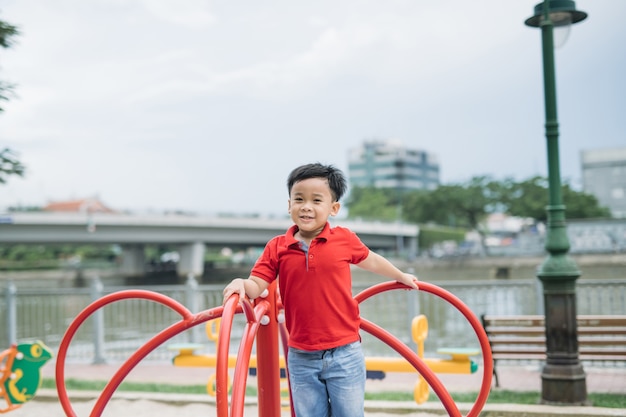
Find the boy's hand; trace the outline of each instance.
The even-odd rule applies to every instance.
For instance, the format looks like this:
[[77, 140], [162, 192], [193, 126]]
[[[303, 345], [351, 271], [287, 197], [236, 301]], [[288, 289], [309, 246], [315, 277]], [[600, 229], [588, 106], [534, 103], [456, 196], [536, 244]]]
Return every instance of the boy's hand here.
[[420, 280], [415, 276], [411, 274], [407, 273], [403, 273], [402, 278], [397, 281], [400, 282], [415, 290], [419, 290], [418, 283], [416, 282]]
[[246, 295], [245, 289], [244, 280], [240, 278], [236, 278], [229, 284], [224, 288], [223, 293], [223, 306], [229, 298], [234, 294], [239, 294], [240, 300], [243, 299]]

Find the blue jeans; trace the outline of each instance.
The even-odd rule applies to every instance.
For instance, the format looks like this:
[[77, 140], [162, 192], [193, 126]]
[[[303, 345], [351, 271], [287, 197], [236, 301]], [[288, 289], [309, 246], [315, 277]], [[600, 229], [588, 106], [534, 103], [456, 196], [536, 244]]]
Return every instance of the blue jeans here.
[[288, 365], [292, 404], [296, 417], [364, 417], [364, 398], [366, 374], [365, 361], [360, 342], [353, 343], [328, 350], [314, 351], [306, 351], [289, 347], [288, 356]]

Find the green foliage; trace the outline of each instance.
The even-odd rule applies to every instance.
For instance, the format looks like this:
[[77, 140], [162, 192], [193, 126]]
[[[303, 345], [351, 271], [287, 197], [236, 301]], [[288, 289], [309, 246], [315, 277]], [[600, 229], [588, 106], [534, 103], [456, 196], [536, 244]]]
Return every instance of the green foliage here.
[[464, 227], [472, 229], [477, 229], [495, 203], [491, 193], [490, 179], [486, 177], [476, 177], [464, 184], [441, 185], [436, 189], [427, 193], [416, 193], [414, 198], [407, 196], [406, 200], [409, 205], [405, 211], [407, 220], [420, 223], [432, 222], [453, 227]]
[[458, 243], [465, 241], [466, 229], [452, 228], [444, 226], [429, 225], [425, 225], [420, 227], [420, 231], [418, 239], [418, 246], [421, 248], [429, 248], [436, 243], [446, 241], [454, 241]]
[[[181, 385], [157, 383], [123, 382], [119, 387], [117, 391], [195, 394], [206, 394], [206, 385]], [[487, 404], [522, 404], [529, 405], [540, 404], [540, 393], [535, 391], [516, 391], [495, 389], [490, 392]], [[608, 408], [626, 408], [626, 396], [620, 393], [589, 393], [588, 398], [594, 406]], [[365, 399], [369, 401], [414, 401], [412, 389], [400, 392], [393, 391], [366, 392]], [[102, 391], [108, 382], [100, 380], [80, 380], [71, 378], [64, 381], [67, 390], [79, 390]], [[456, 393], [452, 392], [451, 396], [456, 403], [474, 403], [479, 392], [464, 392]], [[56, 380], [49, 378], [44, 378], [41, 387], [47, 389], [56, 389]], [[246, 396], [257, 396], [256, 388], [249, 385], [246, 389]], [[432, 402], [440, 401], [432, 391], [427, 401]]]
[[399, 196], [396, 190], [370, 188], [355, 188], [351, 193], [348, 205], [350, 218], [362, 218], [370, 220], [396, 220], [400, 214], [402, 220], [411, 223], [434, 223], [454, 227], [461, 227], [475, 229], [498, 202], [493, 199], [492, 182], [488, 177], [477, 177], [464, 184], [442, 185], [431, 191], [419, 191], [405, 192]]
[[7, 208], [7, 211], [11, 213], [24, 212], [41, 212], [43, 211], [41, 206], [23, 206], [19, 205], [21, 206], [11, 206]]
[[528, 217], [542, 221], [546, 219], [546, 207], [548, 203], [548, 186], [547, 179], [536, 176], [519, 183], [515, 182], [511, 179], [504, 180], [502, 184], [502, 199], [504, 204], [507, 208], [507, 212], [513, 216]]
[[0, 47], [7, 48], [11, 47], [13, 44], [14, 37], [18, 35], [19, 31], [17, 27], [10, 24], [6, 22], [0, 20]]
[[221, 249], [213, 248], [206, 248], [205, 250], [204, 261], [215, 264], [227, 264], [231, 261], [231, 257], [223, 254], [222, 253]]
[[[547, 219], [546, 207], [549, 201], [549, 191], [547, 178], [536, 176], [518, 183], [510, 179], [501, 182], [501, 199], [509, 214], [514, 216], [531, 218], [544, 223]], [[566, 219], [596, 218], [611, 217], [610, 210], [605, 207], [601, 207], [595, 197], [586, 193], [573, 190], [566, 182], [562, 187], [562, 195], [563, 203], [566, 207]]]
[[[0, 103], [3, 101], [8, 101], [13, 92], [14, 86], [15, 85], [4, 82], [0, 80]], [[4, 112], [4, 107], [0, 106], [0, 113]]]
[[606, 207], [600, 206], [596, 197], [592, 195], [572, 190], [567, 183], [563, 188], [563, 198], [566, 209], [566, 218], [571, 219], [594, 218], [611, 218], [611, 211]]
[[0, 151], [0, 184], [6, 183], [9, 176], [11, 175], [24, 176], [25, 168], [17, 158], [15, 153], [9, 149], [6, 148]]
[[626, 409], [626, 396], [622, 394], [606, 393], [589, 393], [588, 398], [592, 405], [598, 407], [600, 407]]
[[[521, 182], [516, 182], [509, 178], [502, 181], [498, 181], [486, 176], [473, 177], [467, 183], [442, 185], [433, 190], [412, 191], [399, 194], [396, 189], [354, 188], [347, 203], [349, 218], [360, 218], [368, 220], [395, 221], [400, 218], [404, 222], [423, 225], [435, 224], [448, 227], [452, 229], [437, 229], [421, 226], [419, 241], [419, 248], [430, 248], [433, 244], [447, 240], [462, 241], [467, 230], [476, 230], [484, 240], [487, 232], [484, 226], [487, 216], [492, 213], [504, 213], [514, 216], [533, 219], [538, 222], [546, 222], [549, 191], [547, 178], [533, 177]], [[604, 207], [600, 207], [596, 198], [588, 194], [572, 190], [566, 183], [562, 189], [562, 196], [566, 209], [566, 219], [610, 217], [610, 211]], [[482, 242], [484, 250], [489, 250]]]
[[14, 245], [0, 245], [0, 270], [50, 269], [55, 269], [63, 266], [63, 263], [74, 257], [78, 257], [82, 262], [87, 261], [99, 261], [112, 262], [116, 257], [116, 253], [113, 246], [83, 245], [73, 245], [69, 244], [59, 245], [36, 245], [16, 244]]
[[[490, 392], [487, 404], [523, 404], [532, 405], [540, 403], [541, 397], [540, 392], [530, 391], [518, 391], [495, 389]], [[595, 407], [613, 408], [626, 408], [626, 395], [615, 393], [588, 393], [588, 399]], [[457, 403], [472, 403], [476, 400], [478, 393], [474, 392], [472, 393], [452, 393], [451, 396]], [[437, 397], [433, 395], [429, 399], [429, 401], [438, 401]]]
[[[139, 392], [162, 393], [199, 394], [204, 394], [208, 395], [206, 385], [181, 385], [145, 382], [137, 382], [127, 381], [121, 383], [117, 390], [121, 392]], [[108, 382], [103, 380], [82, 380], [70, 378], [64, 381], [66, 390], [87, 391], [102, 391]], [[55, 379], [43, 378], [41, 387], [47, 389], [56, 389], [56, 383]], [[255, 387], [246, 387], [246, 396], [253, 396], [257, 395], [257, 391]]]
[[[535, 177], [519, 182], [509, 179], [498, 181], [489, 177], [481, 176], [473, 178], [465, 183], [441, 185], [436, 190], [404, 192], [401, 196], [394, 190], [370, 188], [354, 188], [347, 203], [350, 218], [362, 218], [370, 220], [396, 220], [400, 214], [402, 220], [410, 223], [421, 224], [433, 223], [447, 226], [471, 229], [482, 232], [481, 227], [488, 214], [500, 212], [515, 216], [534, 219], [539, 222], [546, 222], [546, 208], [548, 201], [548, 180], [542, 177]], [[610, 211], [604, 207], [600, 207], [596, 198], [588, 194], [572, 190], [566, 183], [562, 189], [562, 196], [566, 209], [566, 217], [570, 219], [610, 217]]]
[[346, 204], [349, 208], [349, 217], [355, 219], [389, 221], [393, 221], [398, 219], [399, 211], [398, 196], [395, 190], [370, 187], [355, 187], [351, 191]]
[[[6, 148], [0, 151], [0, 184], [6, 183], [8, 177], [11, 175], [23, 176], [25, 169], [24, 167], [16, 157], [15, 153], [9, 149]], [[19, 33], [18, 28], [4, 21], [0, 20], [0, 47], [7, 48], [11, 47], [13, 44], [13, 40]], [[13, 85], [0, 80], [0, 103], [4, 101], [8, 101], [9, 97], [13, 90]], [[0, 105], [0, 113], [4, 112], [4, 108]]]
[[[0, 47], [7, 48], [12, 47], [14, 38], [19, 34], [17, 27], [0, 20]], [[9, 93], [12, 93], [13, 85], [0, 81], [0, 102], [9, 100]], [[0, 105], [0, 113], [2, 113], [4, 109]]]
[[[486, 404], [508, 404], [535, 405], [540, 403], [541, 397], [540, 393], [535, 391], [517, 391], [494, 389], [490, 393]], [[614, 408], [619, 409], [626, 408], [626, 396], [618, 393], [588, 393], [588, 399], [594, 407]], [[382, 392], [366, 392], [365, 399], [371, 401], [414, 401], [413, 392], [380, 391]], [[456, 403], [467, 403], [471, 404], [475, 402], [479, 392], [461, 392], [455, 393], [453, 392], [449, 394]], [[434, 392], [431, 392], [427, 402], [438, 402], [440, 401]]]

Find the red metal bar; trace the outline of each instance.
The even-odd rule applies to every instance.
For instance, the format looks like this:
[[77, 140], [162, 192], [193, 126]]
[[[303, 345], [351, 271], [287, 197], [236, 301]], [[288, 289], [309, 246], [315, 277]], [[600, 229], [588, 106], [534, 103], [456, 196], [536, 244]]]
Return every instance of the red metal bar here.
[[[268, 298], [257, 300], [254, 307], [246, 300], [239, 304], [238, 296], [232, 297], [224, 305], [194, 315], [181, 304], [168, 297], [156, 292], [140, 290], [127, 290], [107, 295], [93, 302], [79, 314], [69, 326], [60, 344], [56, 367], [57, 390], [62, 407], [68, 417], [76, 417], [68, 398], [65, 383], [64, 365], [70, 342], [80, 326], [93, 312], [110, 303], [124, 299], [137, 298], [159, 302], [179, 313], [183, 319], [160, 332], [141, 347], [122, 365], [103, 390], [92, 410], [91, 417], [99, 417], [119, 385], [135, 366], [157, 347], [174, 336], [196, 325], [222, 316], [222, 323], [218, 342], [216, 372], [216, 400], [218, 417], [228, 417], [228, 358], [231, 333], [234, 315], [243, 312], [248, 321], [240, 347], [235, 372], [232, 402], [231, 417], [242, 417], [250, 355], [255, 335], [257, 339], [258, 403], [260, 417], [281, 417], [279, 346], [279, 329], [286, 359], [288, 335], [283, 323], [278, 323], [278, 309], [282, 306], [276, 290], [276, 282], [268, 288]], [[477, 417], [485, 403], [490, 392], [493, 364], [489, 342], [480, 322], [469, 308], [454, 295], [432, 284], [419, 282], [420, 289], [438, 296], [450, 303], [464, 315], [476, 333], [482, 349], [484, 365], [483, 381], [478, 397], [467, 417]], [[417, 355], [392, 335], [369, 321], [362, 319], [361, 328], [379, 338], [407, 359], [425, 379], [439, 397], [450, 416], [461, 416], [458, 408], [443, 385], [435, 375]], [[359, 303], [379, 293], [390, 290], [409, 288], [397, 282], [386, 282], [369, 288], [354, 297]]]
[[462, 416], [456, 404], [448, 392], [432, 370], [414, 352], [392, 335], [380, 327], [362, 318], [361, 321], [361, 328], [386, 343], [392, 348], [402, 355], [424, 378], [433, 389], [442, 402], [450, 417], [460, 417]]
[[[256, 304], [258, 305], [252, 311], [253, 315], [246, 314], [248, 319], [238, 351], [233, 380], [233, 387], [231, 397], [231, 417], [243, 417], [247, 379], [252, 348], [260, 325], [261, 317], [266, 314], [269, 307], [269, 303], [265, 301]], [[246, 306], [250, 303], [246, 301], [244, 304], [244, 312], [249, 310]]]
[[238, 296], [234, 296], [227, 300], [224, 307], [217, 348], [216, 367], [216, 405], [218, 417], [228, 417], [228, 361], [230, 342], [230, 338], [234, 315], [235, 315], [238, 303]]
[[[471, 325], [477, 336], [481, 347], [483, 359], [483, 377], [480, 391], [476, 401], [466, 417], [477, 417], [484, 406], [487, 400], [491, 387], [493, 371], [493, 363], [491, 350], [488, 338], [479, 319], [475, 315], [459, 298], [447, 291], [430, 283], [420, 281], [418, 284], [420, 290], [425, 291], [440, 297], [451, 304], [461, 312]], [[364, 301], [372, 296], [385, 291], [396, 289], [409, 289], [405, 285], [395, 281], [375, 285], [358, 294], [354, 298], [360, 303]], [[433, 374], [427, 378], [427, 373], [422, 373], [410, 359], [405, 356], [406, 359], [411, 362], [433, 388], [444, 405], [447, 409], [453, 406], [446, 402], [453, 402], [446, 390], [445, 395], [439, 393], [429, 378], [433, 379], [437, 379], [436, 385], [439, 385], [439, 379]]]
[[258, 398], [259, 415], [262, 417], [281, 417], [280, 382], [280, 372], [278, 342], [278, 331], [276, 294], [276, 280], [268, 288], [268, 295], [265, 299], [270, 303], [266, 314], [270, 321], [266, 324], [261, 326], [258, 332], [256, 350], [257, 348]]
[[[76, 317], [68, 328], [60, 344], [56, 362], [55, 375], [57, 383], [57, 391], [61, 405], [68, 417], [77, 417], [69, 400], [65, 383], [65, 371], [64, 366], [68, 348], [72, 338], [85, 320], [98, 309], [106, 305], [119, 300], [134, 298], [145, 299], [159, 302], [179, 313], [183, 318], [180, 331], [184, 331], [193, 319], [192, 313], [181, 304], [174, 300], [161, 294], [150, 291], [140, 290], [126, 290], [107, 295], [93, 302], [80, 313]], [[94, 408], [91, 414], [93, 416], [99, 416], [110, 397], [119, 384], [114, 382], [110, 381], [106, 393], [103, 391], [99, 399], [101, 403], [98, 409]], [[132, 368], [118, 371], [122, 380]]]

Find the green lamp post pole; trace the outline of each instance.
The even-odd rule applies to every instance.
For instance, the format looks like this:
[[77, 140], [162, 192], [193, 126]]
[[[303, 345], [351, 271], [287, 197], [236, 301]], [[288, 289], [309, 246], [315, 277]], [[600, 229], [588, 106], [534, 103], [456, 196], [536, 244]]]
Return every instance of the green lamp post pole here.
[[586, 13], [575, 10], [575, 2], [568, 0], [546, 0], [535, 7], [535, 15], [525, 21], [525, 25], [542, 28], [542, 40], [547, 148], [548, 165], [549, 201], [547, 209], [547, 230], [545, 247], [548, 254], [542, 265], [538, 268], [537, 276], [543, 285], [547, 358], [541, 374], [542, 382], [542, 402], [548, 404], [587, 404], [586, 376], [579, 359], [576, 317], [576, 280], [581, 275], [575, 263], [568, 255], [570, 246], [566, 232], [565, 209], [562, 200], [561, 182], [559, 164], [558, 129], [554, 56], [554, 27], [563, 26], [578, 22], [587, 17]]

